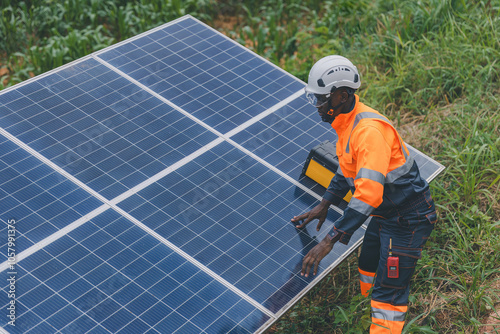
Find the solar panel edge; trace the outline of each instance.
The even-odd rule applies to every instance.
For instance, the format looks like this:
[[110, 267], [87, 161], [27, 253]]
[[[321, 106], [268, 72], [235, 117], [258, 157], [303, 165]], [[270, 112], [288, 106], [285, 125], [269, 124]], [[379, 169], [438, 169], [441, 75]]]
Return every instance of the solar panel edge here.
[[306, 85], [306, 83], [291, 74], [262, 56], [251, 50], [225, 35], [216, 29], [206, 24], [200, 20], [190, 14], [186, 14], [172, 21], [167, 22], [157, 27], [150, 30], [144, 32], [140, 34], [129, 38], [107, 47], [101, 50], [96, 51], [88, 56], [98, 56], [101, 54], [123, 45], [160, 30], [164, 29], [164, 28], [179, 22], [189, 19], [193, 19], [193, 20], [228, 40], [236, 45], [245, 51], [250, 52], [256, 57], [264, 61], [268, 64], [279, 70], [284, 74]]
[[310, 290], [310, 289], [321, 281], [336, 267], [345, 260], [361, 245], [363, 241], [363, 237], [362, 237], [351, 245], [347, 251], [343, 253], [343, 256], [339, 258], [328, 266], [325, 270], [316, 276], [313, 281], [308, 284], [308, 288], [303, 289], [301, 292], [294, 297], [277, 312], [275, 313], [276, 317], [273, 321], [269, 320], [260, 327], [255, 333], [262, 333], [268, 329], [277, 321], [293, 306], [307, 294]]
[[405, 145], [409, 147], [417, 152], [423, 156], [428, 160], [434, 163], [438, 167], [434, 173], [427, 177], [426, 180], [429, 183], [437, 177], [446, 167], [431, 157], [417, 149], [411, 145], [405, 142]]
[[92, 58], [92, 54], [74, 60], [70, 62], [50, 70], [18, 83], [4, 89], [0, 90], [0, 96], [14, 90], [16, 90], [26, 85], [37, 81], [43, 78], [51, 75], [59, 71], [76, 65], [88, 60]]
[[189, 17], [202, 24], [213, 31], [226, 38], [230, 41], [232, 42], [239, 47], [248, 52], [248, 51], [252, 53], [253, 55], [271, 65], [282, 72], [283, 73], [291, 77], [305, 85], [307, 84], [291, 74], [262, 56], [240, 44], [222, 33], [214, 28], [204, 23], [195, 17], [192, 16], [188, 14], [182, 17]]
[[155, 32], [163, 29], [174, 24], [185, 20], [191, 18], [198, 20], [188, 13], [176, 19], [169, 21], [149, 30], [143, 32], [139, 34], [126, 39], [102, 49], [94, 52], [87, 56], [97, 56], [101, 54], [128, 43], [141, 38]]
[[4, 89], [0, 90], [0, 95], [7, 93], [12, 90], [18, 89], [25, 85], [33, 82], [50, 75], [68, 67], [70, 67], [85, 61], [91, 58], [95, 55], [105, 52], [124, 44], [129, 42], [166, 27], [188, 18], [192, 18], [198, 20], [191, 15], [187, 14], [183, 16], [171, 21], [164, 23], [159, 26], [132, 37], [109, 46], [105, 48], [91, 53], [83, 57], [74, 60], [70, 62], [40, 74], [11, 86]]

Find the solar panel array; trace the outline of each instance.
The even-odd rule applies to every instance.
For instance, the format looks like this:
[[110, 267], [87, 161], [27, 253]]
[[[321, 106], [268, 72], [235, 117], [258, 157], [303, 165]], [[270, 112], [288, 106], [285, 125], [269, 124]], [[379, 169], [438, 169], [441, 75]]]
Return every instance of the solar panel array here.
[[[262, 332], [362, 242], [363, 230], [357, 231], [348, 247], [339, 243], [321, 263], [318, 277], [300, 277], [301, 258], [326, 234], [342, 211], [333, 207], [320, 233], [312, 225], [299, 232], [289, 218], [313, 207], [324, 189], [299, 173], [311, 148], [326, 139], [335, 140], [335, 134], [319, 122], [302, 94], [304, 83], [190, 16], [184, 17], [1, 92], [0, 97], [0, 148], [1, 280], [0, 307], [6, 312], [13, 299], [7, 293], [12, 287], [6, 279], [15, 275], [15, 325], [11, 326], [7, 316], [0, 316], [2, 330], [11, 333], [248, 333]], [[423, 175], [430, 181], [444, 167], [414, 149]], [[15, 221], [17, 263], [10, 267], [8, 233]]]

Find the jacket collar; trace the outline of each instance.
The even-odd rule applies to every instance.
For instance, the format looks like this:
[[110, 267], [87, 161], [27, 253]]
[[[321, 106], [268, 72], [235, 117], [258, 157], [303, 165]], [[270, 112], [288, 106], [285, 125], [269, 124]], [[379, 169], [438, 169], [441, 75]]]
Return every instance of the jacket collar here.
[[353, 109], [349, 113], [343, 114], [339, 114], [331, 124], [332, 127], [337, 133], [340, 136], [341, 133], [345, 132], [346, 128], [354, 122], [354, 119], [357, 112], [357, 110], [359, 106], [359, 96], [356, 94], [354, 94], [355, 98], [355, 105]]

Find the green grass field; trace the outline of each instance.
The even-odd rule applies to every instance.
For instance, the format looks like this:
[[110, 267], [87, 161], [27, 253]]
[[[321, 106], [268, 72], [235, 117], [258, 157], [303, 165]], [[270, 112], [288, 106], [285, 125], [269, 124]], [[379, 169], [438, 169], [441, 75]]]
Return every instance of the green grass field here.
[[[0, 87], [7, 87], [186, 14], [191, 14], [253, 50], [304, 81], [312, 64], [325, 55], [340, 54], [352, 60], [361, 72], [362, 84], [359, 94], [365, 103], [388, 115], [396, 124], [406, 141], [446, 166], [446, 170], [430, 185], [439, 211], [440, 219], [420, 262], [414, 279], [405, 333], [500, 333], [500, 0], [476, 1], [454, 0], [343, 0], [329, 1], [307, 0], [224, 0], [144, 0], [136, 1], [114, 0], [37, 0], [16, 2], [1, 0], [0, 37]], [[268, 333], [364, 333], [370, 324], [369, 301], [360, 297], [357, 279], [357, 254], [353, 254], [276, 323]]]

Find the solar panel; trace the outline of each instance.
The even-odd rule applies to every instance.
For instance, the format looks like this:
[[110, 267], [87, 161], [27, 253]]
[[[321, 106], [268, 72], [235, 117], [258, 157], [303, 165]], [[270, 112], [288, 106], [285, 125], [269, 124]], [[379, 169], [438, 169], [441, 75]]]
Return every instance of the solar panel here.
[[[8, 317], [0, 317], [1, 328], [10, 333], [59, 333], [92, 332], [134, 333], [252, 333], [264, 331], [314, 285], [362, 243], [363, 229], [356, 231], [349, 246], [338, 244], [321, 263], [318, 277], [303, 278], [299, 273], [303, 256], [322, 239], [343, 211], [333, 206], [320, 233], [312, 225], [299, 232], [290, 221], [291, 216], [311, 209], [325, 189], [299, 174], [310, 149], [326, 139], [335, 141], [335, 134], [319, 122], [303, 96], [304, 83], [192, 17], [184, 17], [0, 92], [0, 180], [2, 235], [8, 235], [8, 221], [15, 221], [17, 262], [13, 267], [7, 257], [9, 246], [7, 236], [0, 241], [2, 249], [0, 307], [6, 310], [10, 303], [8, 277], [16, 276], [16, 326], [10, 326]], [[430, 180], [444, 167], [412, 148], [424, 176]]]
[[[203, 329], [209, 332], [251, 332], [270, 317], [193, 264], [113, 210], [109, 209], [20, 262], [17, 267], [18, 278], [16, 289], [19, 293], [17, 311], [21, 315], [15, 327], [9, 328], [11, 333], [47, 333], [58, 332], [67, 333], [98, 332], [127, 333], [168, 332], [191, 333]], [[1, 294], [2, 305], [8, 303], [7, 294]], [[5, 270], [1, 279], [7, 279]]]
[[[19, 222], [16, 229], [17, 234], [16, 241], [16, 251], [21, 252], [25, 250], [67, 226], [71, 222], [77, 220], [102, 205], [100, 201], [64, 177], [5, 137], [0, 135], [0, 184], [2, 217], [18, 218]], [[2, 261], [7, 260], [8, 249], [7, 224], [2, 224], [0, 234], [6, 237], [0, 241]]]

